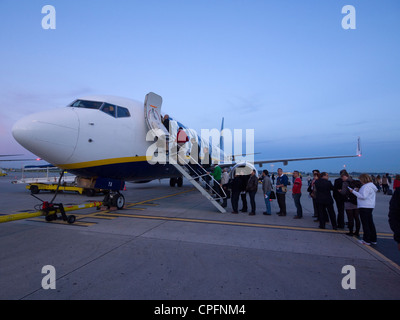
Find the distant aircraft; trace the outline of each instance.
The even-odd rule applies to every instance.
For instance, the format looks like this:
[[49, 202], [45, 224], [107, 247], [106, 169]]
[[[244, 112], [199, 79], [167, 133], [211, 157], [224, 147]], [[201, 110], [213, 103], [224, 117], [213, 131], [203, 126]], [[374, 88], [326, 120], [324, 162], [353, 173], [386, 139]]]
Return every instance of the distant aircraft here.
[[[161, 112], [162, 98], [154, 93], [148, 93], [144, 103], [120, 97], [99, 95], [79, 98], [71, 103], [66, 107], [29, 115], [18, 121], [12, 129], [12, 133], [17, 142], [34, 154], [44, 160], [81, 178], [81, 183], [100, 189], [110, 189], [112, 193], [120, 203], [125, 201], [119, 192], [122, 184], [126, 181], [144, 182], [159, 179], [169, 178], [171, 186], [182, 183], [182, 174], [175, 166], [168, 163], [160, 163], [152, 164], [145, 152], [154, 144], [154, 139], [148, 139], [149, 129], [171, 135], [169, 141], [174, 141], [178, 127], [182, 127], [190, 138], [195, 138], [199, 145], [202, 156], [204, 147], [209, 148], [211, 157], [219, 152], [223, 155], [222, 159], [232, 159], [232, 155], [225, 156], [219, 145], [213, 145], [201, 139], [196, 132], [170, 117], [170, 133], [166, 130], [161, 121]], [[254, 164], [262, 165], [263, 163], [282, 162], [286, 164], [291, 161], [352, 157], [361, 156], [359, 141], [357, 154], [348, 156], [317, 157], [256, 161], [252, 164], [230, 162], [226, 164], [234, 168], [249, 165], [254, 168]], [[223, 160], [220, 165], [225, 165]]]
[[[41, 160], [40, 158], [32, 159], [22, 159], [16, 158], [18, 159], [0, 159], [0, 162], [6, 162], [23, 161], [30, 161], [37, 160], [35, 161]], [[0, 155], [1, 158], [6, 157], [22, 156], [22, 154], [16, 154], [12, 155]]]
[[[25, 161], [38, 160], [36, 159], [0, 159], [0, 162], [10, 162]], [[2, 154], [1, 153], [0, 158], [9, 157], [22, 156], [22, 154]], [[4, 169], [0, 168], [0, 176], [6, 176], [7, 174], [7, 173]]]

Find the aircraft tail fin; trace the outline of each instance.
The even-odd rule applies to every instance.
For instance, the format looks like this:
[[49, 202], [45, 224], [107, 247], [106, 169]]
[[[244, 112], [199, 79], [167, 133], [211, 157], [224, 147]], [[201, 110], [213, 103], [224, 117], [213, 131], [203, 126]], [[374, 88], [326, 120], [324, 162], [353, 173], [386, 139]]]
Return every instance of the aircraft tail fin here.
[[219, 146], [222, 151], [224, 150], [224, 141], [223, 137], [224, 123], [224, 116], [222, 119], [220, 133], [220, 139]]

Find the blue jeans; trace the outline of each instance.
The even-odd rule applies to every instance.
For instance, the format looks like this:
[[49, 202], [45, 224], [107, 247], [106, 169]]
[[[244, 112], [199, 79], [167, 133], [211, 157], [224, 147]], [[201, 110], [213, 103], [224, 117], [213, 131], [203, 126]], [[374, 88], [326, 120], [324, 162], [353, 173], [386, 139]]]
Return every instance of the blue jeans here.
[[266, 192], [266, 196], [268, 197], [265, 197], [266, 211], [268, 215], [271, 215], [271, 210], [270, 197], [271, 191], [267, 191], [269, 192]]
[[297, 215], [298, 217], [302, 217], [303, 215], [301, 203], [300, 204], [301, 193], [297, 193], [299, 194], [293, 194], [293, 197], [295, 205], [297, 209]]

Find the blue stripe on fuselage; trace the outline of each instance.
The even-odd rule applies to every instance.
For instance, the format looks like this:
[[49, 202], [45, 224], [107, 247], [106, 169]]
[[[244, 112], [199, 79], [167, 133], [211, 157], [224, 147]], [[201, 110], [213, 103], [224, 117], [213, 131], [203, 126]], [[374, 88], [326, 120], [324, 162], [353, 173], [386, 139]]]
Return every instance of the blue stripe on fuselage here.
[[105, 177], [113, 179], [120, 179], [125, 181], [148, 180], [160, 179], [174, 177], [180, 177], [181, 175], [175, 168], [173, 165], [165, 164], [158, 164], [152, 165], [146, 161], [139, 161], [135, 162], [132, 162], [104, 165], [84, 168], [80, 169], [79, 168], [67, 170], [71, 173], [83, 177]]

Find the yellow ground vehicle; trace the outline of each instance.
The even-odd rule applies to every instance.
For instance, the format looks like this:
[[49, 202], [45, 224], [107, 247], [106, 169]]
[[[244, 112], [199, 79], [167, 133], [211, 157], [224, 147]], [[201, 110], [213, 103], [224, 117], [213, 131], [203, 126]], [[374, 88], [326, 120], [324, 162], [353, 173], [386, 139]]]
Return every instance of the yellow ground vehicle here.
[[[102, 191], [98, 189], [91, 189], [79, 187], [71, 185], [61, 185], [58, 190], [63, 191], [76, 192], [80, 194], [84, 194], [87, 196], [93, 196], [97, 193]], [[55, 192], [57, 189], [57, 184], [34, 183], [31, 183], [26, 186], [26, 189], [30, 190], [32, 194], [37, 194], [41, 191], [48, 191]]]
[[[34, 166], [32, 167], [24, 167], [22, 171], [22, 175], [21, 179], [12, 181], [13, 184], [26, 184], [26, 189], [31, 191], [32, 194], [37, 194], [41, 191], [45, 191], [56, 192], [60, 177], [56, 175], [61, 171], [59, 169], [52, 166]], [[93, 196], [97, 193], [104, 191], [100, 189], [78, 187], [76, 181], [76, 177], [72, 175], [67, 174], [62, 177], [62, 179], [60, 182], [59, 192], [67, 191], [71, 192], [75, 192], [89, 196]], [[46, 175], [37, 177], [36, 174], [46, 172]], [[51, 173], [56, 174], [51, 176]]]

